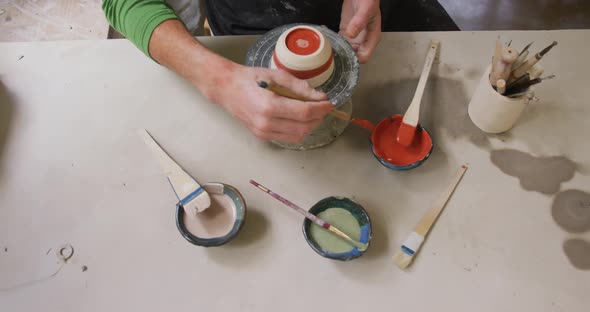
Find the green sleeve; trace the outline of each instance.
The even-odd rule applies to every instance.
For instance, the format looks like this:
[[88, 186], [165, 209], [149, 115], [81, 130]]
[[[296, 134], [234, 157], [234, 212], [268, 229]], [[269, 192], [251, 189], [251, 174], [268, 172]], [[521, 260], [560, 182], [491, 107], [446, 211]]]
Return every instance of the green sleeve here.
[[107, 19], [114, 29], [115, 29], [132, 42], [147, 55], [151, 57], [149, 54], [149, 42], [154, 29], [163, 22], [170, 19], [179, 19], [172, 8], [163, 0], [104, 0], [102, 6]]

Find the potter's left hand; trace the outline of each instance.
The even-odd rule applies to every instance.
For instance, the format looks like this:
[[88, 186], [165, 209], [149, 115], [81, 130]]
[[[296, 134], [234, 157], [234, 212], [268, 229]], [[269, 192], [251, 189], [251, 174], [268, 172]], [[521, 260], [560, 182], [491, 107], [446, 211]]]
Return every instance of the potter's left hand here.
[[367, 63], [380, 40], [381, 32], [381, 15], [379, 5], [379, 0], [344, 0], [342, 10], [340, 26], [340, 33], [349, 41], [353, 48], [357, 53], [360, 63]]

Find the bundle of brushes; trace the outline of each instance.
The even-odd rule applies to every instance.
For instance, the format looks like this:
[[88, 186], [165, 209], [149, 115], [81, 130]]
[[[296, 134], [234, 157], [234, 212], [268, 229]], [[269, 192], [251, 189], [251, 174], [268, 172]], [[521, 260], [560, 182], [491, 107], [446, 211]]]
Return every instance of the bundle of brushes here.
[[538, 84], [545, 80], [552, 79], [556, 75], [552, 75], [545, 77], [540, 77], [544, 74], [544, 69], [539, 62], [553, 47], [557, 45], [556, 40], [551, 44], [536, 54], [529, 56], [529, 49], [534, 42], [529, 43], [519, 52], [510, 47], [510, 43], [504, 44], [499, 40], [497, 40], [494, 55], [492, 59], [492, 67], [489, 78], [491, 84], [498, 93], [511, 98], [516, 98], [524, 96], [534, 97], [534, 95], [530, 89], [531, 86]]

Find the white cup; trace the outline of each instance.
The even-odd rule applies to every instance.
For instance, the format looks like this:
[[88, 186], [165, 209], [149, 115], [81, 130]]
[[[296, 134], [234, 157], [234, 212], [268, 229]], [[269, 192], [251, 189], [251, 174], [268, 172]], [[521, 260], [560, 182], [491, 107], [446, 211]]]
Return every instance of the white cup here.
[[474, 93], [468, 106], [468, 113], [473, 123], [483, 131], [489, 133], [499, 133], [507, 131], [513, 127], [525, 108], [529, 101], [528, 97], [525, 95], [515, 98], [509, 98], [498, 93], [492, 86], [489, 79], [491, 64], [486, 70], [480, 81], [478, 86]]

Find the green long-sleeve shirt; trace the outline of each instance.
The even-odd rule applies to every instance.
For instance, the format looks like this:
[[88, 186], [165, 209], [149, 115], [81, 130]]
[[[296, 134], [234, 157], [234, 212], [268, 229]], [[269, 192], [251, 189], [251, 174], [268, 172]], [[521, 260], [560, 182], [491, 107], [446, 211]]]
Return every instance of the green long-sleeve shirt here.
[[115, 29], [125, 36], [132, 42], [142, 51], [149, 56], [149, 41], [154, 30], [158, 25], [167, 20], [178, 18], [173, 9], [163, 0], [103, 0], [102, 7], [107, 19], [114, 29]]

